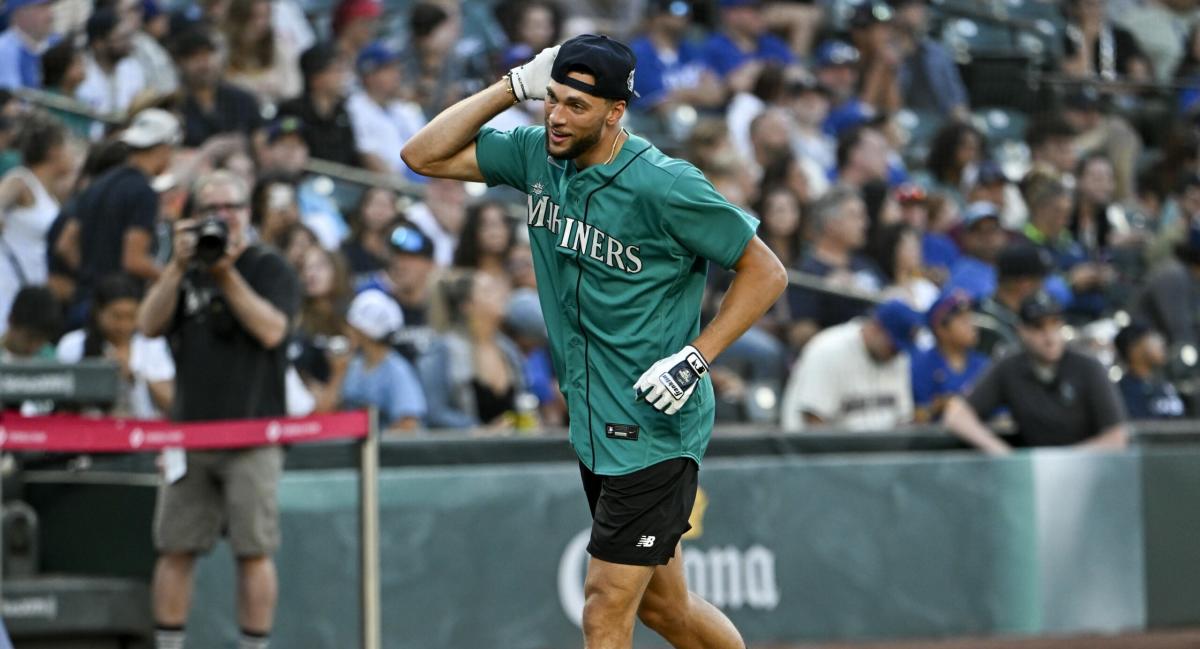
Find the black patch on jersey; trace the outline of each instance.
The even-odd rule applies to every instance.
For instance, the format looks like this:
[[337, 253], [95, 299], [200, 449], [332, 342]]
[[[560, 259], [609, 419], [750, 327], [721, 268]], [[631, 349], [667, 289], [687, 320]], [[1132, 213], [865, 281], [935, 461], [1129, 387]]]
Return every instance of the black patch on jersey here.
[[635, 425], [623, 424], [606, 423], [606, 436], [611, 439], [615, 439], [633, 441], [637, 441], [639, 433], [639, 426]]

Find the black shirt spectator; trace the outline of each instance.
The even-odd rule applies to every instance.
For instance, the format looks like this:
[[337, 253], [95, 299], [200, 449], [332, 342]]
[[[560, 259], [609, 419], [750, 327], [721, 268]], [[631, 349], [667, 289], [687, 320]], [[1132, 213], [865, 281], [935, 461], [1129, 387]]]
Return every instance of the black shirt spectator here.
[[954, 396], [947, 405], [944, 418], [947, 427], [965, 441], [990, 453], [1001, 454], [1010, 451], [1010, 444], [997, 436], [982, 422], [1006, 407], [1018, 429], [1011, 446], [1058, 446], [1082, 444], [1095, 447], [1124, 448], [1127, 442], [1124, 409], [1104, 367], [1091, 356], [1067, 348], [1063, 332], [1062, 308], [1047, 292], [1041, 291], [1023, 300], [1019, 308], [1023, 349], [1002, 359], [982, 376], [966, 400]]
[[[173, 419], [178, 421], [279, 416], [287, 414], [284, 379], [288, 361], [286, 344], [267, 349], [238, 322], [207, 272], [199, 269], [188, 273], [180, 289], [179, 305], [167, 336], [177, 367], [177, 394]], [[281, 255], [264, 245], [251, 245], [237, 260], [234, 267], [254, 291], [291, 320], [298, 310], [299, 289], [296, 276]]]
[[1178, 392], [1172, 384], [1163, 378], [1162, 371], [1167, 362], [1166, 347], [1162, 336], [1144, 323], [1134, 322], [1122, 329], [1115, 338], [1114, 344], [1125, 370], [1117, 385], [1130, 418], [1135, 420], [1177, 418], [1185, 415], [1185, 406]]
[[199, 147], [213, 136], [226, 133], [239, 133], [248, 137], [264, 126], [257, 100], [249, 93], [221, 81], [221, 56], [212, 38], [199, 27], [180, 36], [174, 44], [175, 58], [180, 70], [184, 94], [182, 108], [184, 123], [184, 144], [189, 147]]
[[303, 134], [312, 157], [358, 167], [364, 162], [358, 150], [349, 114], [345, 106], [344, 83], [346, 68], [337, 55], [335, 47], [328, 44], [318, 44], [305, 51], [300, 60], [301, 67], [305, 78], [305, 91], [299, 96], [282, 103], [279, 107], [279, 116], [295, 116], [304, 123]]
[[1052, 376], [1039, 376], [1030, 352], [1020, 351], [998, 361], [992, 370], [984, 374], [968, 398], [968, 403], [978, 413], [986, 418], [1002, 408], [1008, 408], [1017, 425], [1016, 446], [1060, 446], [1081, 442], [1124, 420], [1124, 412], [1102, 365], [1088, 354], [1066, 349]]
[[158, 195], [151, 186], [149, 177], [139, 168], [129, 165], [123, 165], [104, 174], [83, 192], [75, 207], [80, 223], [80, 289], [86, 289], [94, 278], [105, 277], [122, 269], [122, 241], [130, 229], [144, 230], [152, 243], [159, 209]]

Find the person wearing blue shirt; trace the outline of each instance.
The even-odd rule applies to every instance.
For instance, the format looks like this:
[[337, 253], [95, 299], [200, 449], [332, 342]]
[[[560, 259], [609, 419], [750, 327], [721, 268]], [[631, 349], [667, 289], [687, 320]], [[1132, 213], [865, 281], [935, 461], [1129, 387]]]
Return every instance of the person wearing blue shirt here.
[[721, 25], [724, 29], [711, 35], [704, 45], [704, 54], [707, 65], [723, 79], [747, 63], [754, 61], [773, 61], [783, 65], [795, 63], [795, 57], [784, 41], [766, 32], [766, 24], [763, 17], [759, 0], [719, 0]]
[[415, 370], [410, 363], [389, 345], [389, 337], [403, 326], [403, 317], [399, 306], [391, 297], [379, 290], [369, 290], [356, 295], [348, 310], [347, 319], [354, 343], [360, 352], [349, 362], [341, 390], [344, 407], [375, 406], [379, 412], [381, 426], [388, 430], [414, 430], [426, 414], [427, 407], [422, 385]]
[[725, 93], [719, 81], [708, 67], [701, 47], [684, 38], [691, 23], [691, 6], [687, 0], [653, 0], [649, 5], [646, 33], [629, 44], [637, 59], [633, 88], [638, 94], [638, 100], [629, 105], [635, 110], [642, 111], [658, 110], [676, 103], [685, 103], [703, 107], [715, 107], [725, 100]]
[[52, 0], [7, 0], [6, 7], [9, 25], [0, 35], [0, 88], [42, 88], [41, 55], [58, 40], [52, 34], [53, 25]]
[[1026, 191], [1030, 216], [1022, 232], [1030, 242], [1047, 250], [1054, 258], [1058, 274], [1047, 280], [1045, 290], [1061, 304], [1066, 305], [1068, 314], [1082, 321], [1098, 318], [1107, 310], [1109, 302], [1106, 290], [1115, 278], [1115, 272], [1109, 264], [1089, 259], [1087, 252], [1072, 235], [1069, 228], [1073, 199], [1071, 190], [1057, 180], [1034, 178]]
[[988, 357], [975, 350], [979, 335], [972, 319], [972, 300], [964, 291], [954, 291], [941, 296], [928, 311], [927, 321], [936, 341], [935, 347], [913, 354], [911, 366], [915, 419], [919, 422], [935, 421], [940, 418], [946, 403], [951, 396], [965, 394], [990, 363]]
[[1131, 420], [1182, 418], [1186, 412], [1184, 403], [1175, 387], [1162, 377], [1162, 370], [1167, 362], [1166, 347], [1163, 336], [1144, 323], [1135, 321], [1119, 331], [1113, 343], [1124, 366], [1124, 372], [1117, 386]]
[[973, 301], [980, 301], [991, 296], [996, 291], [997, 279], [995, 260], [1006, 243], [1007, 235], [1001, 226], [997, 207], [990, 202], [978, 201], [968, 206], [964, 212], [960, 241], [963, 253], [951, 267], [949, 278], [944, 288], [945, 292], [963, 290]]

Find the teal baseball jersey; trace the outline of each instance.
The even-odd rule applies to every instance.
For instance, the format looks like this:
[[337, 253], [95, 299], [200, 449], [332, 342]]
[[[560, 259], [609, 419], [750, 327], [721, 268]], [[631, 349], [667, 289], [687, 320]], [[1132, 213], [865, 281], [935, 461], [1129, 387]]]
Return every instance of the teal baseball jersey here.
[[668, 459], [687, 456], [700, 463], [711, 436], [714, 414], [712, 382], [706, 374], [680, 412], [667, 416], [636, 396], [632, 385], [653, 363], [680, 350], [698, 335], [708, 259], [731, 269], [755, 233], [758, 220], [725, 200], [692, 164], [667, 156], [643, 138], [631, 134], [613, 161], [578, 171], [573, 163], [548, 157], [544, 126], [529, 126], [503, 132], [484, 127], [477, 136], [477, 162], [488, 185], [510, 185], [527, 195], [527, 224], [541, 304], [548, 331], [553, 363], [568, 407], [571, 443], [583, 464], [598, 475], [622, 475]]

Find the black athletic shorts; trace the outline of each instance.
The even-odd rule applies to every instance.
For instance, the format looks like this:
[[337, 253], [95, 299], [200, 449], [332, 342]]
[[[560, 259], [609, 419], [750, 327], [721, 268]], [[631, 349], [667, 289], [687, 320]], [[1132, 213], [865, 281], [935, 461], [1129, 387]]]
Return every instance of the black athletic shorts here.
[[663, 565], [669, 562], [681, 537], [690, 529], [689, 518], [695, 500], [698, 484], [698, 464], [690, 458], [683, 457], [664, 461], [626, 475], [606, 476], [594, 474], [581, 463], [580, 471], [593, 519], [591, 538], [586, 551], [595, 558], [614, 563], [632, 565]]

